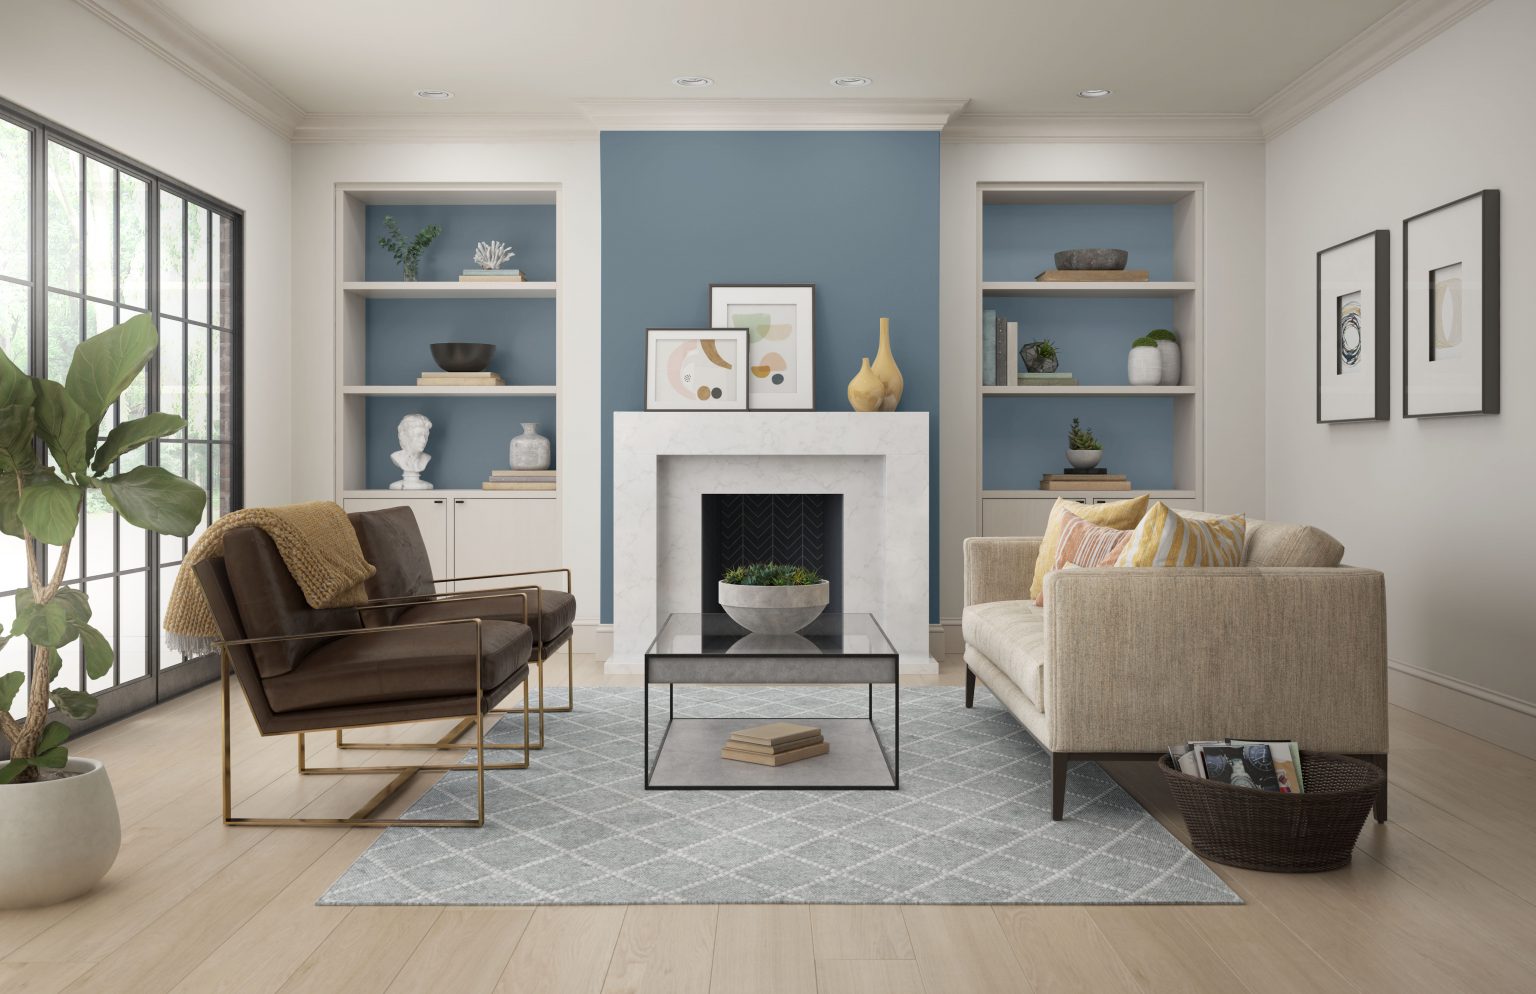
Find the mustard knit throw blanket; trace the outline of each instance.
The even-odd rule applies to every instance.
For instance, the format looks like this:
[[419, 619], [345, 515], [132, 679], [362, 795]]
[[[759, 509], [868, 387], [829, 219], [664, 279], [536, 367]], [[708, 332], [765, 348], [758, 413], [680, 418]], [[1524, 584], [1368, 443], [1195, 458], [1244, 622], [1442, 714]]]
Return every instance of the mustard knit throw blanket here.
[[248, 526], [259, 527], [272, 538], [284, 562], [312, 608], [330, 608], [361, 604], [367, 599], [363, 583], [375, 574], [375, 567], [367, 562], [346, 513], [337, 505], [323, 500], [292, 505], [238, 510], [218, 519], [203, 533], [183, 560], [175, 581], [164, 620], [167, 647], [193, 656], [211, 651], [219, 632], [193, 568], [199, 561], [222, 555], [224, 536], [232, 529]]

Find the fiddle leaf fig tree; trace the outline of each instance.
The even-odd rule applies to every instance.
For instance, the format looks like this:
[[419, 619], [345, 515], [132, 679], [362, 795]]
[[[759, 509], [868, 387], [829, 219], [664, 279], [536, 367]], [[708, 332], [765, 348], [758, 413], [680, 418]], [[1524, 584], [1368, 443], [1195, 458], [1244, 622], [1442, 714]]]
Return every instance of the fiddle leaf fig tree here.
[[[110, 674], [114, 659], [111, 642], [90, 623], [92, 611], [86, 594], [62, 584], [85, 493], [94, 488], [129, 523], [157, 533], [188, 536], [202, 519], [206, 496], [202, 488], [159, 467], [140, 466], [118, 474], [112, 470], [118, 459], [156, 439], [179, 432], [186, 422], [180, 417], [158, 412], [120, 423], [101, 439], [101, 423], [116, 401], [142, 371], [157, 348], [158, 336], [150, 318], [142, 315], [88, 339], [76, 348], [64, 384], [28, 376], [7, 356], [0, 354], [0, 531], [26, 544], [27, 585], [14, 592], [15, 616], [9, 630], [0, 635], [0, 649], [13, 639], [24, 639], [31, 645], [30, 682], [21, 671], [0, 674], [0, 731], [10, 746], [10, 762], [0, 763], [0, 784], [37, 780], [42, 769], [61, 768], [67, 760], [68, 725], [47, 719], [51, 705], [76, 720], [93, 716], [98, 705], [93, 695], [66, 688], [50, 689], [62, 666], [59, 649], [79, 640], [87, 676], [96, 680]], [[37, 545], [55, 546], [50, 576], [42, 574]], [[10, 712], [24, 683], [28, 687], [20, 719]]]

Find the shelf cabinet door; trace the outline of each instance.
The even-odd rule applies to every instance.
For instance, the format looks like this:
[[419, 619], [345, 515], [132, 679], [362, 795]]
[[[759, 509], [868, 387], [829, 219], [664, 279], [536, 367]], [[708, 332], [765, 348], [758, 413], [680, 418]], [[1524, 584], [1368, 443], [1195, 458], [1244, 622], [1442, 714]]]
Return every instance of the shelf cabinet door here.
[[[982, 502], [982, 535], [989, 537], [1035, 537], [1043, 535], [1056, 497], [1040, 498], [984, 498]], [[1087, 503], [1088, 499], [1068, 497], [1064, 499]]]
[[[454, 572], [456, 576], [473, 576], [559, 567], [564, 565], [562, 557], [558, 500], [525, 499], [459, 498], [453, 500]], [[491, 579], [483, 581], [467, 581], [456, 585], [459, 591], [514, 585], [522, 580]], [[563, 577], [531, 576], [525, 582], [564, 589]]]
[[451, 563], [449, 557], [449, 516], [445, 498], [417, 498], [348, 498], [343, 501], [343, 507], [348, 513], [406, 506], [414, 513], [426, 547], [434, 578], [450, 577]]

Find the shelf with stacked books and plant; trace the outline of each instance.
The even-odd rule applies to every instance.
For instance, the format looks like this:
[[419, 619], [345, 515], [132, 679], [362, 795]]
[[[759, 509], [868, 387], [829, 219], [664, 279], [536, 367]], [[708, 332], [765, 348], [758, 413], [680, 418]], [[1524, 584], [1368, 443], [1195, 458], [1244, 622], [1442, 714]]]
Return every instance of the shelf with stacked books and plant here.
[[[1189, 508], [1199, 504], [1201, 489], [1201, 192], [1198, 184], [984, 184], [981, 189], [982, 252], [977, 293], [981, 360], [978, 364], [979, 480], [983, 528], [1016, 528], [1040, 518], [1040, 508], [998, 501], [1106, 498], [1114, 490], [1147, 492]], [[1075, 419], [1094, 428], [1103, 463], [1088, 470], [1067, 465], [1068, 427]], [[1069, 490], [1072, 476], [1102, 478]]]
[[[560, 302], [558, 275], [558, 187], [514, 184], [356, 184], [338, 190], [337, 374], [337, 493], [344, 498], [368, 498], [557, 497], [553, 464], [560, 402]], [[390, 489], [402, 476], [394, 461], [401, 420], [417, 414], [428, 424], [429, 466], [419, 476], [432, 489]], [[552, 455], [537, 486], [504, 486], [494, 472], [510, 470], [510, 447], [522, 424], [533, 424]]]

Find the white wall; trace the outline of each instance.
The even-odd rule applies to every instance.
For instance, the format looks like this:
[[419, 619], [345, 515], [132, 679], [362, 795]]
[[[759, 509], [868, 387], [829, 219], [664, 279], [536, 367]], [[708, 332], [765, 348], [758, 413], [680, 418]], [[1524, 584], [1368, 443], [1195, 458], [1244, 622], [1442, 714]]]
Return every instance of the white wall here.
[[245, 392], [246, 404], [245, 499], [248, 504], [281, 503], [289, 500], [291, 426], [289, 400], [290, 162], [289, 143], [78, 5], [60, 0], [7, 0], [0, 21], [0, 96], [245, 211]]
[[595, 138], [560, 142], [375, 144], [371, 143], [301, 144], [293, 146], [292, 345], [293, 413], [293, 500], [334, 499], [335, 407], [335, 188], [338, 183], [492, 182], [561, 184], [560, 249], [562, 376], [557, 445], [560, 464], [564, 561], [572, 568], [580, 625], [592, 625], [598, 617], [600, 569], [600, 376], [600, 296], [601, 288], [599, 146]]
[[941, 150], [941, 449], [940, 546], [941, 620], [957, 623], [962, 608], [962, 541], [978, 532], [975, 376], [979, 340], [975, 330], [979, 251], [976, 184], [986, 182], [1199, 182], [1204, 184], [1205, 369], [1204, 492], [1207, 509], [1241, 511], [1257, 518], [1265, 513], [1264, 474], [1264, 149], [1258, 143], [982, 143], [945, 141]]
[[[1532, 556], [1536, 551], [1536, 517], [1527, 508], [1536, 490], [1536, 396], [1528, 377], [1536, 362], [1536, 308], [1528, 275], [1536, 264], [1536, 128], [1536, 64], [1529, 49], [1536, 38], [1536, 5], [1527, 0], [1496, 0], [1273, 141], [1267, 147], [1268, 320], [1267, 379], [1267, 487], [1270, 516], [1316, 523], [1345, 542], [1348, 561], [1386, 571], [1389, 605], [1389, 654], [1394, 662], [1462, 682], [1526, 702], [1536, 702], [1536, 615], [1532, 608]], [[1494, 416], [1410, 420], [1402, 418], [1402, 219], [1484, 188], [1502, 189], [1502, 413]], [[1323, 427], [1314, 423], [1315, 251], [1378, 228], [1391, 230], [1391, 421]], [[1394, 691], [1409, 689], [1400, 670]]]

